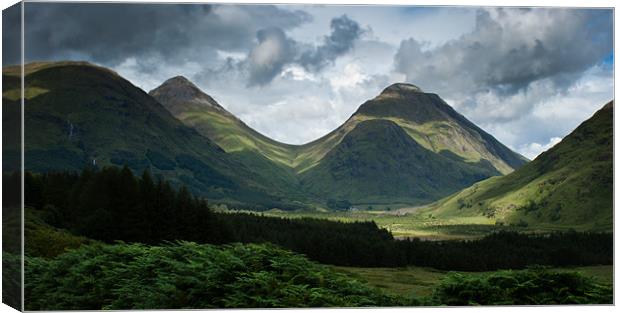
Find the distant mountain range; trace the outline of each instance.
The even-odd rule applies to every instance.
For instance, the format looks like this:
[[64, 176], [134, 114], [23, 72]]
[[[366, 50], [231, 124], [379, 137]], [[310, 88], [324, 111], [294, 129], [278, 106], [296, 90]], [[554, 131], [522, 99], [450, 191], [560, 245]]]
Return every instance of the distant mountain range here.
[[302, 145], [289, 145], [272, 140], [249, 127], [184, 77], [173, 77], [149, 93], [182, 122], [212, 140], [230, 154], [238, 156], [239, 161], [250, 167], [260, 167], [271, 177], [303, 191], [312, 198], [344, 200], [359, 204], [419, 204], [433, 201], [488, 177], [508, 173], [527, 162], [525, 158], [513, 152], [456, 112], [435, 94], [429, 94], [410, 84], [395, 84], [387, 88], [376, 98], [366, 102], [342, 125], [332, 132], [312, 142]]
[[433, 204], [424, 212], [440, 218], [475, 216], [485, 216], [505, 224], [521, 224], [549, 230], [572, 228], [579, 230], [597, 230], [610, 231], [613, 227], [613, 101], [607, 104], [555, 146], [540, 155], [534, 160], [506, 176], [490, 178], [452, 195]]
[[[436, 201], [429, 210], [438, 216], [455, 214], [492, 216], [503, 222], [552, 223], [556, 220], [575, 222], [584, 217], [563, 212], [572, 202], [589, 197], [593, 200], [582, 200], [578, 210], [589, 210], [603, 221], [612, 196], [606, 191], [611, 181], [606, 173], [611, 163], [610, 126], [591, 127], [579, 137], [582, 142], [568, 146], [567, 142], [576, 141], [574, 133], [553, 149], [531, 162], [508, 148], [458, 113], [436, 94], [426, 93], [412, 84], [395, 84], [388, 87], [376, 97], [363, 103], [353, 115], [338, 128], [315, 141], [302, 145], [291, 145], [277, 142], [252, 129], [188, 80], [180, 76], [172, 78], [147, 94], [111, 70], [81, 62], [57, 62], [26, 64], [25, 151], [25, 167], [31, 171], [79, 170], [87, 166], [126, 165], [138, 173], [148, 168], [156, 175], [162, 175], [177, 185], [185, 184], [196, 194], [237, 207], [261, 210], [271, 208], [290, 209], [325, 207], [331, 202], [345, 200], [357, 206], [406, 206], [427, 204]], [[18, 113], [19, 83], [16, 68], [3, 68], [5, 120]], [[554, 191], [569, 184], [572, 195]], [[601, 188], [580, 186], [587, 181]]]

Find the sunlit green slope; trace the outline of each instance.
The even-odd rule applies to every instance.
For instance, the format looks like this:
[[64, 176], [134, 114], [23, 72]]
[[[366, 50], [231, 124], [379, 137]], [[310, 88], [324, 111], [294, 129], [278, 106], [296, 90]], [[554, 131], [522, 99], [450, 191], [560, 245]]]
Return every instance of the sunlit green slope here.
[[149, 92], [151, 96], [164, 105], [173, 115], [186, 124], [194, 128], [214, 141], [227, 152], [236, 152], [244, 150], [254, 150], [275, 162], [291, 166], [294, 158], [294, 146], [281, 143], [273, 140], [257, 132], [220, 106], [213, 98], [203, 92], [187, 79], [181, 76], [177, 76], [170, 79], [157, 88]]
[[432, 205], [421, 213], [443, 218], [478, 216], [485, 216], [500, 223], [512, 223], [539, 229], [555, 229], [570, 228], [592, 230], [612, 230], [613, 226], [613, 102], [610, 102], [551, 149], [543, 153], [534, 160], [509, 175], [491, 178], [476, 184]]

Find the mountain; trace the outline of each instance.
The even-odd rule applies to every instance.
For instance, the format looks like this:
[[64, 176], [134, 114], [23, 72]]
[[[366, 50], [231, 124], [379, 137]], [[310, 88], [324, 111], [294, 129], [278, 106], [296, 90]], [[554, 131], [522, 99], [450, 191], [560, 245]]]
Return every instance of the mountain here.
[[[457, 113], [435, 94], [425, 93], [413, 85], [397, 84], [390, 86], [375, 98], [366, 102], [341, 126], [323, 137], [304, 145], [289, 145], [277, 142], [253, 130], [184, 77], [174, 77], [147, 94], [111, 70], [83, 62], [39, 62], [26, 65], [25, 148], [25, 168], [32, 171], [79, 170], [86, 166], [127, 165], [137, 174], [148, 168], [156, 175], [164, 176], [176, 185], [185, 184], [195, 193], [215, 201], [247, 208], [264, 209], [274, 207], [288, 209], [325, 205], [331, 200], [346, 200], [355, 204], [406, 205], [429, 203], [486, 178], [507, 173], [527, 162], [524, 158], [513, 152]], [[12, 116], [19, 115], [19, 67], [3, 68], [5, 112]]]
[[[354, 114], [340, 127], [333, 132], [318, 140], [305, 146], [312, 147], [333, 145], [338, 142], [361, 121], [376, 119], [391, 120], [405, 130], [407, 134], [428, 150], [462, 160], [469, 163], [479, 162], [485, 160], [491, 163], [499, 173], [506, 174], [526, 163], [527, 159], [512, 151], [458, 113], [436, 94], [424, 92], [416, 86], [410, 84], [398, 83], [385, 88], [380, 95], [362, 104]], [[321, 150], [331, 150], [325, 148]]]
[[273, 140], [255, 131], [221, 106], [210, 96], [203, 92], [185, 77], [177, 76], [166, 81], [158, 87], [148, 93], [163, 105], [177, 118], [198, 131], [215, 142], [227, 152], [237, 152], [247, 150], [256, 151], [265, 157], [279, 164], [291, 166], [294, 155], [295, 146], [281, 143]]
[[[488, 177], [509, 173], [527, 162], [525, 158], [513, 152], [455, 111], [436, 94], [426, 93], [415, 85], [399, 83], [387, 87], [380, 95], [362, 104], [354, 114], [338, 129], [318, 140], [304, 146], [305, 151], [319, 151], [301, 165], [302, 184], [314, 192], [328, 197], [343, 198], [355, 203], [372, 204], [420, 205], [434, 201]], [[370, 132], [354, 132], [357, 128], [370, 121], [389, 121], [403, 131], [380, 139], [373, 139]], [[416, 150], [425, 149], [425, 158], [415, 153], [401, 154], [400, 147], [392, 144], [394, 140], [404, 140], [404, 135], [417, 143]], [[359, 151], [356, 142], [361, 144], [374, 141], [371, 150], [375, 156]], [[386, 123], [372, 123], [373, 128], [385, 127]], [[393, 176], [404, 179], [393, 180]], [[404, 163], [411, 166], [397, 166]], [[360, 156], [369, 158], [363, 161]]]
[[[264, 179], [252, 168], [247, 167], [221, 149], [218, 145], [176, 119], [156, 100], [111, 70], [81, 62], [30, 63], [26, 67], [26, 98], [24, 110], [25, 126], [25, 169], [33, 171], [80, 170], [86, 166], [126, 165], [139, 174], [148, 167], [155, 175], [163, 175], [177, 185], [186, 184], [195, 194], [205, 196], [212, 200], [236, 204], [242, 203], [255, 208], [282, 207], [282, 194], [271, 180]], [[2, 92], [5, 105], [15, 105], [15, 93], [19, 91], [19, 85], [14, 83], [19, 72], [12, 68], [4, 68], [3, 80], [13, 85]]]
[[613, 100], [579, 126], [559, 143], [513, 173], [500, 177], [493, 177], [467, 188], [433, 204], [421, 213], [441, 218], [484, 216], [499, 223], [520, 225], [538, 229], [562, 229], [571, 228], [583, 230], [611, 231], [613, 227]]
[[289, 163], [294, 146], [286, 145], [273, 140], [255, 131], [221, 106], [210, 96], [203, 92], [185, 77], [177, 76], [166, 81], [159, 87], [149, 92], [151, 96], [163, 105], [168, 111], [185, 124], [211, 140], [224, 149], [230, 157], [250, 168], [255, 169], [255, 174], [277, 186], [282, 192], [282, 197], [298, 199], [302, 199], [306, 202], [312, 202], [306, 194], [300, 190], [298, 178]]
[[488, 160], [501, 174], [506, 174], [526, 163], [527, 159], [512, 151], [457, 112], [436, 94], [424, 92], [414, 85], [408, 84], [394, 84], [385, 89], [379, 96], [363, 104], [354, 115], [366, 118], [379, 118], [393, 120], [407, 131], [407, 133], [426, 148], [437, 153], [450, 152], [462, 158], [467, 162], [477, 162], [481, 160]]
[[328, 152], [318, 164], [302, 174], [302, 187], [317, 194], [324, 194], [336, 199], [344, 199], [366, 204], [418, 204], [431, 202], [447, 194], [498, 173], [488, 161], [481, 164], [470, 164], [454, 158], [435, 153], [422, 146], [406, 133], [404, 129], [391, 120], [383, 119], [370, 119], [358, 123], [355, 128], [346, 134], [338, 145]]
[[[272, 162], [272, 167], [264, 163], [264, 167], [269, 169], [269, 174], [305, 191], [323, 204], [328, 198], [345, 199], [355, 203], [385, 203], [418, 204], [431, 202], [485, 178], [508, 173], [527, 162], [525, 158], [513, 152], [458, 113], [435, 94], [425, 93], [415, 86], [408, 84], [395, 84], [387, 88], [377, 97], [364, 103], [346, 122], [330, 133], [312, 142], [302, 145], [289, 145], [272, 140], [252, 129], [183, 77], [173, 77], [149, 93], [169, 110], [177, 118], [212, 140], [229, 153], [245, 153], [245, 161], [254, 160], [260, 155]], [[397, 146], [383, 145], [384, 140], [397, 139], [407, 144], [412, 155], [402, 154]], [[409, 167], [386, 167], [385, 161], [412, 165]], [[441, 172], [430, 175], [429, 169], [442, 165], [446, 166]], [[374, 128], [386, 130], [377, 140], [371, 137], [383, 132], [367, 132]], [[375, 120], [392, 122], [388, 123], [364, 123]], [[367, 125], [355, 132], [362, 123]], [[397, 180], [393, 177], [406, 178]], [[402, 131], [393, 132], [397, 128]]]

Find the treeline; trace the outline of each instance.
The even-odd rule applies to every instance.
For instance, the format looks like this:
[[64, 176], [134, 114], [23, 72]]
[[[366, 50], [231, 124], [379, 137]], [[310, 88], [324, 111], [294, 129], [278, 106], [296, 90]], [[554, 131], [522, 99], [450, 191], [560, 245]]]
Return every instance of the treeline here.
[[119, 240], [152, 244], [167, 240], [183, 240], [203, 242], [215, 242], [219, 241], [213, 220], [206, 200], [194, 197], [184, 185], [176, 190], [163, 178], [154, 179], [148, 170], [139, 177], [135, 177], [129, 168], [107, 167], [100, 169], [88, 167], [80, 173], [66, 172], [52, 172], [41, 174], [24, 173], [25, 206], [44, 211], [46, 222], [55, 227], [67, 229], [76, 234], [107, 242]]
[[260, 216], [249, 214], [216, 214], [217, 218], [225, 221], [235, 230], [229, 240], [235, 242], [250, 242], [255, 243], [270, 242], [303, 254], [314, 260], [324, 263], [345, 266], [372, 267], [398, 267], [410, 265], [430, 267], [446, 270], [483, 271], [502, 269], [522, 269], [534, 264], [556, 266], [604, 264], [613, 264], [613, 235], [604, 233], [589, 233], [569, 232], [546, 234], [521, 234], [513, 232], [500, 232], [491, 234], [481, 239], [461, 241], [425, 241], [417, 239], [396, 240], [384, 229], [378, 228], [374, 222], [361, 222], [347, 223], [307, 218], [299, 219], [290, 219]]
[[407, 264], [431, 267], [444, 270], [485, 271], [500, 269], [521, 269], [533, 265], [564, 266], [605, 265], [613, 264], [613, 235], [608, 233], [571, 232], [558, 232], [547, 234], [525, 234], [513, 232], [499, 232], [488, 235], [481, 239], [462, 241], [422, 241], [418, 239], [399, 241], [395, 242], [395, 252]]
[[319, 262], [337, 265], [373, 267], [387, 267], [413, 265], [434, 267], [439, 269], [480, 271], [507, 268], [523, 268], [533, 264], [560, 266], [569, 265], [613, 264], [613, 238], [612, 234], [571, 232], [542, 235], [531, 235], [512, 233], [496, 233], [479, 240], [455, 241], [395, 240], [387, 230], [378, 228], [374, 222], [360, 222], [348, 223], [308, 218], [290, 219], [243, 213], [214, 213], [209, 210], [206, 200], [193, 197], [184, 186], [175, 191], [164, 179], [154, 179], [147, 170], [139, 177], [135, 177], [128, 168], [107, 167], [102, 169], [86, 169], [81, 173], [67, 173], [25, 174], [26, 205], [44, 212], [46, 222], [55, 227], [67, 229], [75, 234], [107, 242], [118, 240], [151, 244], [163, 241], [183, 240], [218, 244], [235, 242], [254, 243], [270, 242], [305, 255]]
[[305, 255], [314, 260], [327, 264], [369, 267], [378, 266], [397, 266], [391, 259], [394, 255], [396, 242], [388, 231], [378, 227], [373, 221], [367, 222], [356, 222], [346, 223], [322, 219], [304, 218], [294, 219], [260, 216], [255, 214], [239, 213], [216, 213], [215, 217], [219, 221], [218, 225], [231, 230], [227, 237], [227, 242], [261, 243], [269, 242]]

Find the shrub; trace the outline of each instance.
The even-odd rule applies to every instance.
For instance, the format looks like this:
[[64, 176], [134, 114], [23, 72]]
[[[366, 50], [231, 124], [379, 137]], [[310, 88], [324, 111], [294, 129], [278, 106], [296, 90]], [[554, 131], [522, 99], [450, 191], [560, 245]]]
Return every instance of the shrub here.
[[54, 257], [70, 249], [76, 248], [83, 245], [93, 241], [84, 237], [74, 235], [65, 230], [52, 227], [43, 221], [44, 218], [51, 219], [54, 218], [49, 216], [57, 216], [57, 214], [53, 214], [54, 210], [51, 205], [46, 205], [46, 211], [41, 211], [29, 208], [25, 209], [25, 238], [24, 242], [25, 246], [25, 254], [31, 256], [37, 256], [49, 258]]
[[147, 246], [139, 244], [98, 244], [86, 245], [63, 254], [52, 260], [40, 258], [26, 258], [26, 302], [28, 310], [121, 309], [251, 308], [256, 307], [390, 306], [407, 304], [404, 299], [388, 295], [319, 264], [309, 261], [304, 257], [269, 244], [238, 244], [223, 246], [203, 245], [187, 242], [158, 246]]
[[556, 272], [540, 267], [519, 271], [501, 271], [485, 275], [469, 275], [458, 273], [452, 273], [435, 289], [430, 303], [437, 305], [442, 304], [455, 306], [460, 305], [509, 305], [572, 304], [609, 304], [613, 302], [613, 293], [611, 287], [599, 284], [577, 272]]

